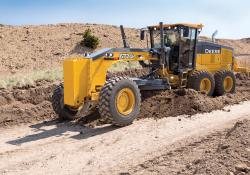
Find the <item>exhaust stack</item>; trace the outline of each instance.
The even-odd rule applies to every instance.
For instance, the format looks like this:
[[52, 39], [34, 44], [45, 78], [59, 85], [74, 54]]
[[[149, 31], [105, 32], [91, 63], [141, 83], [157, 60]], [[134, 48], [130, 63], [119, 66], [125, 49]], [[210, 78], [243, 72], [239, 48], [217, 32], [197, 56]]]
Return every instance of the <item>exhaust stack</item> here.
[[126, 37], [124, 30], [123, 25], [120, 25], [121, 34], [124, 47], [125, 48], [130, 48], [127, 42]]
[[218, 33], [218, 30], [216, 30], [212, 35], [212, 42], [215, 42], [215, 37]]

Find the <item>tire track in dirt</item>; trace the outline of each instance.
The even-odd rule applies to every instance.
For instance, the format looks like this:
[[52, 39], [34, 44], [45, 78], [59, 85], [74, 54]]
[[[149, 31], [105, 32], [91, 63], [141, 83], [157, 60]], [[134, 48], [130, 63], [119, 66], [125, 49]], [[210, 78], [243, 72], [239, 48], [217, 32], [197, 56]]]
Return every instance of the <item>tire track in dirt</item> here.
[[233, 125], [236, 120], [249, 119], [250, 115], [248, 109], [250, 105], [249, 101], [242, 104], [226, 108], [222, 111], [215, 111], [211, 113], [201, 114], [195, 115], [190, 118], [186, 116], [163, 118], [158, 120], [148, 119], [142, 119], [127, 127], [119, 128], [108, 125], [104, 125], [95, 128], [83, 127], [79, 125], [70, 125], [70, 123], [59, 123], [55, 121], [30, 125], [18, 126], [7, 129], [1, 128], [0, 131], [0, 151], [0, 173], [5, 174], [88, 174], [116, 174], [120, 172], [126, 172], [126, 170], [132, 170], [135, 165], [143, 164], [148, 160], [152, 160], [156, 157], [164, 154], [166, 150], [185, 150], [185, 146], [195, 142], [194, 147], [199, 145], [199, 138], [207, 135], [216, 136], [210, 133], [215, 133]]

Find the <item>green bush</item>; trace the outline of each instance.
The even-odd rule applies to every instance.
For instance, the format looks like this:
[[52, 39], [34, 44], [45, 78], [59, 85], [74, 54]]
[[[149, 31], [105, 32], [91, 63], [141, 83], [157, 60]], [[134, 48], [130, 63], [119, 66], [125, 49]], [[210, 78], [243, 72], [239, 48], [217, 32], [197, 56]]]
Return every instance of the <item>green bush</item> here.
[[83, 34], [83, 40], [81, 41], [81, 45], [82, 45], [89, 48], [96, 49], [99, 44], [100, 41], [98, 37], [93, 35], [90, 29], [87, 29]]

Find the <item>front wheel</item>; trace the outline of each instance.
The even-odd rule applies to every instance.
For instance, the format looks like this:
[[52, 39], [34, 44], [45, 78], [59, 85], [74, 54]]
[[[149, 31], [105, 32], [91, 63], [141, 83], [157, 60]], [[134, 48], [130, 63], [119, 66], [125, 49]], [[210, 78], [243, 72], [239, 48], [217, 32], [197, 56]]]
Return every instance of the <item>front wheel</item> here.
[[136, 83], [133, 81], [125, 77], [116, 77], [107, 81], [103, 87], [100, 93], [99, 98], [99, 112], [102, 117], [106, 117], [111, 120], [114, 125], [121, 126], [125, 126], [131, 124], [138, 115], [139, 115], [141, 102], [141, 96], [140, 91]]

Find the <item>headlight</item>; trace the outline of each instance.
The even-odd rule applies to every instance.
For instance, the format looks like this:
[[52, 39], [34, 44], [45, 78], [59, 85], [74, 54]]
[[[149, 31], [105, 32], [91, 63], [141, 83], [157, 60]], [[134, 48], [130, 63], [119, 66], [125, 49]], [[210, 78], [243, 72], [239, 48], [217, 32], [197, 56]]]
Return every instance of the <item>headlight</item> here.
[[111, 57], [115, 56], [114, 55], [113, 53], [106, 53], [105, 56], [110, 58]]

